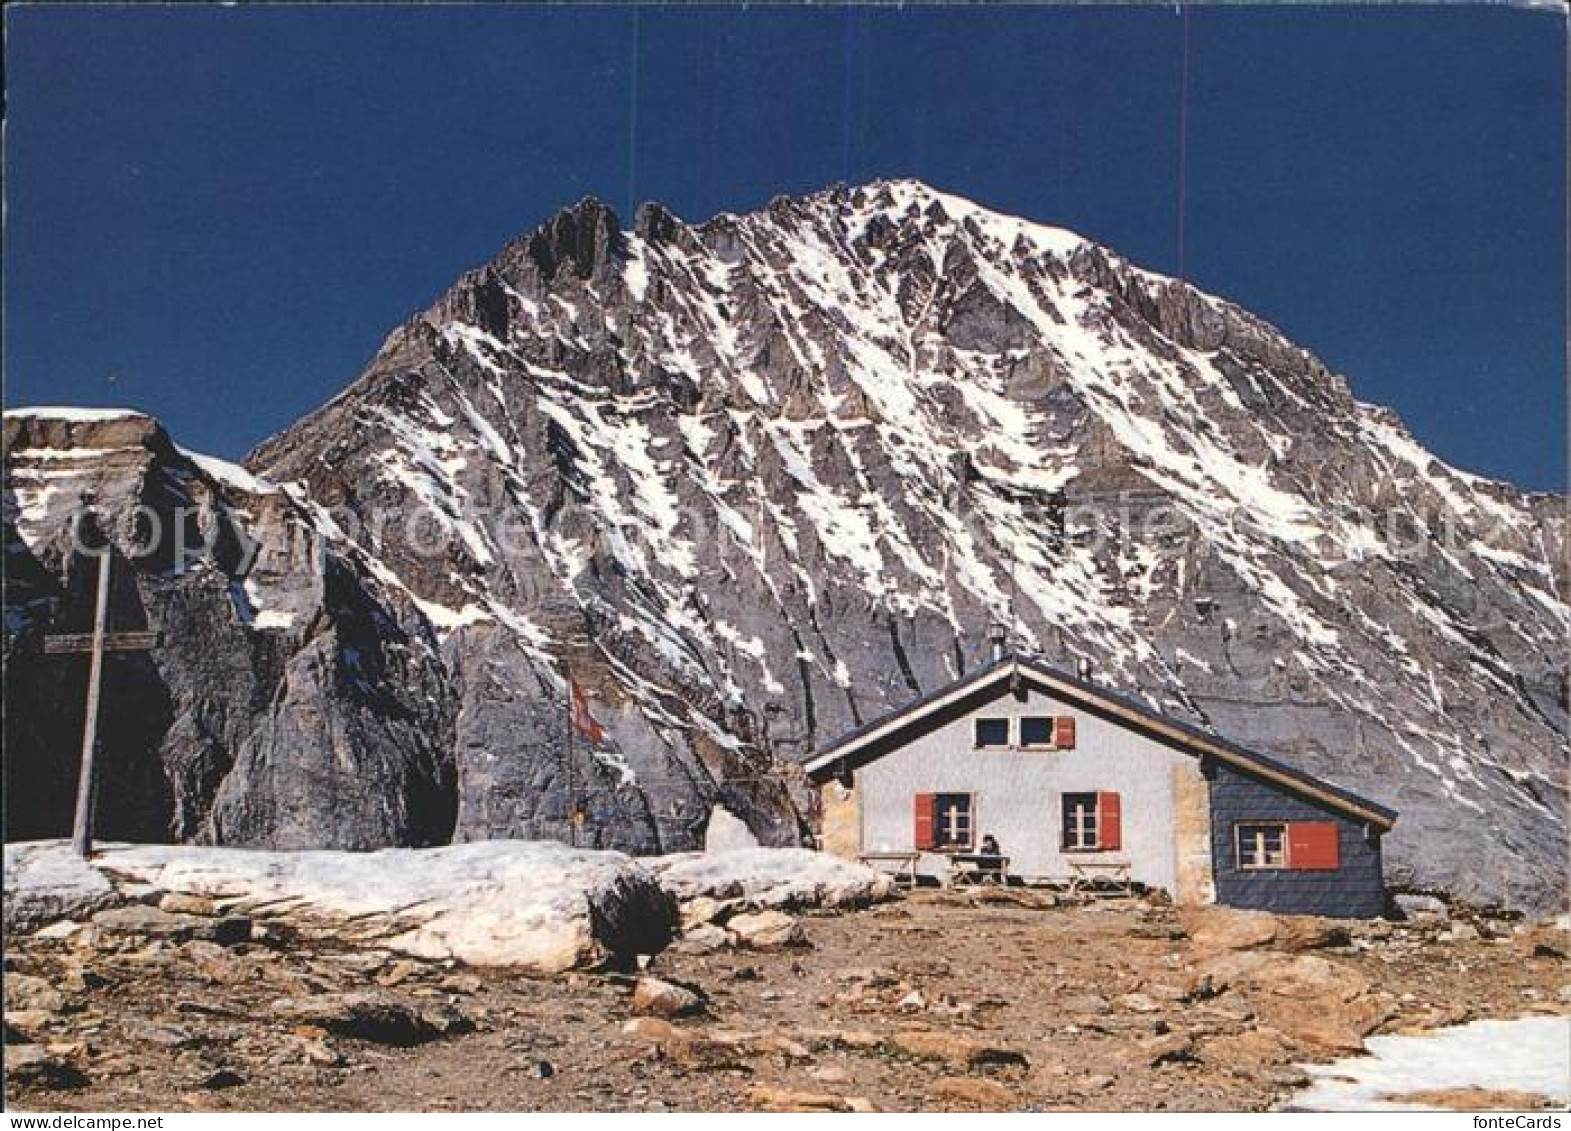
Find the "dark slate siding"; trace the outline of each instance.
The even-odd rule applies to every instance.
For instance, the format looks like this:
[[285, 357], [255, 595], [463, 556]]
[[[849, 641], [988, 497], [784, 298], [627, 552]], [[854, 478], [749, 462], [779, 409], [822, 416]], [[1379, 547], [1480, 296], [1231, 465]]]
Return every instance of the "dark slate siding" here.
[[[1222, 904], [1286, 914], [1311, 914], [1334, 917], [1363, 918], [1382, 915], [1385, 905], [1379, 837], [1367, 840], [1362, 822], [1229, 765], [1213, 762], [1207, 766], [1210, 783], [1212, 846], [1217, 901]], [[1238, 871], [1233, 836], [1236, 823], [1252, 821], [1334, 821], [1338, 827], [1340, 867], [1337, 871]]]

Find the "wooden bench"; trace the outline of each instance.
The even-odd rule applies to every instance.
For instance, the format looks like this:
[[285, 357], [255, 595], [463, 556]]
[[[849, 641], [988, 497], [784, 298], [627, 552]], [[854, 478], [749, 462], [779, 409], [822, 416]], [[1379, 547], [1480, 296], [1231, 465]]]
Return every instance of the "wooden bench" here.
[[870, 852], [860, 854], [858, 858], [861, 863], [887, 872], [893, 876], [897, 886], [914, 888], [918, 881], [916, 869], [919, 861], [919, 854], [915, 852]]
[[1088, 891], [1109, 884], [1114, 885], [1115, 893], [1128, 897], [1134, 894], [1130, 862], [1121, 860], [1070, 860], [1071, 877], [1068, 895], [1077, 895], [1084, 889]]
[[1008, 881], [1010, 858], [1006, 856], [962, 853], [950, 855], [948, 883], [950, 887], [977, 886], [985, 884], [1005, 885]]

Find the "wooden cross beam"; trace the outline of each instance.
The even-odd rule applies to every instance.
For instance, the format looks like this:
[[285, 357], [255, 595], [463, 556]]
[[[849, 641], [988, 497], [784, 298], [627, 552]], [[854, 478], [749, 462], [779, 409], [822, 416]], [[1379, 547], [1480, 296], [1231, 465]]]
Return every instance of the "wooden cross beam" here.
[[124, 652], [150, 649], [162, 642], [159, 632], [107, 633], [107, 622], [111, 557], [107, 548], [99, 554], [93, 631], [89, 634], [55, 634], [44, 637], [43, 650], [46, 654], [91, 654], [72, 842], [74, 852], [84, 859], [90, 857], [92, 849], [93, 805], [96, 788], [96, 737], [104, 654], [109, 651]]

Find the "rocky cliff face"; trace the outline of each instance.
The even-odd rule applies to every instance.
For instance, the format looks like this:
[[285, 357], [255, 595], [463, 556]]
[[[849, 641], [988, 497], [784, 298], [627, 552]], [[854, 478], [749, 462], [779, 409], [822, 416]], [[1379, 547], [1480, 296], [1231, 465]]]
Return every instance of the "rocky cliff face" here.
[[[696, 846], [713, 804], [724, 804], [768, 844], [796, 838], [804, 805], [795, 764], [817, 745], [979, 663], [990, 618], [1012, 620], [1018, 646], [1067, 667], [1086, 662], [1098, 680], [1400, 808], [1387, 856], [1399, 882], [1523, 905], [1559, 898], [1565, 838], [1567, 588], [1564, 503], [1450, 469], [1419, 446], [1388, 411], [1356, 402], [1341, 378], [1250, 314], [1065, 232], [1005, 217], [910, 181], [777, 200], [762, 212], [689, 225], [651, 204], [627, 232], [605, 206], [587, 200], [512, 244], [395, 332], [353, 387], [256, 451], [247, 463], [327, 543], [346, 576], [418, 640], [439, 639], [440, 663], [366, 683], [403, 703], [432, 681], [431, 764], [451, 767], [454, 837], [570, 836], [569, 797], [587, 810], [583, 841], [640, 852]], [[565, 758], [563, 694], [569, 674], [587, 691], [609, 741]], [[276, 743], [256, 774], [227, 774], [225, 789], [261, 800], [293, 773]]]
[[451, 743], [453, 703], [430, 627], [399, 591], [388, 591], [319, 537], [305, 509], [288, 493], [236, 467], [180, 451], [155, 421], [134, 413], [35, 410], [5, 415], [6, 678], [5, 830], [11, 840], [58, 834], [70, 825], [82, 721], [86, 656], [39, 654], [43, 634], [90, 631], [97, 562], [73, 536], [74, 517], [90, 502], [93, 528], [112, 545], [110, 630], [160, 629], [162, 641], [151, 651], [110, 654], [104, 676], [98, 833], [108, 839], [213, 841], [291, 847], [445, 843], [451, 837], [457, 806]]

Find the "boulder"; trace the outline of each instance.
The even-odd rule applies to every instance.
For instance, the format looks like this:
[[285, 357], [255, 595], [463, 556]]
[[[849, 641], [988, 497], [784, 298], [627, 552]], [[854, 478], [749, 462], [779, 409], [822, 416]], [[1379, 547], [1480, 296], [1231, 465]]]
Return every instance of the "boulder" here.
[[645, 976], [638, 979], [633, 990], [631, 1005], [634, 1013], [667, 1017], [689, 1016], [703, 1012], [706, 1006], [705, 997], [687, 987], [657, 978]]
[[748, 1091], [748, 1101], [757, 1110], [776, 1113], [868, 1112], [874, 1109], [869, 1101], [856, 1097], [847, 1098], [825, 1093], [800, 1091], [765, 1085], [756, 1085]]
[[698, 955], [712, 953], [733, 944], [736, 938], [727, 930], [710, 923], [702, 923], [685, 930], [672, 948], [682, 953]]
[[928, 1095], [935, 1105], [944, 1110], [967, 1109], [997, 1112], [1013, 1110], [1020, 1107], [1020, 1102], [1011, 1090], [995, 1080], [973, 1077], [942, 1077], [932, 1082], [928, 1089]]
[[1414, 893], [1403, 893], [1393, 896], [1393, 903], [1406, 919], [1420, 919], [1424, 918], [1442, 920], [1449, 918], [1449, 909], [1444, 901], [1434, 896]]
[[804, 932], [797, 919], [777, 911], [762, 911], [754, 913], [739, 915], [729, 921], [728, 928], [741, 944], [756, 949], [765, 950], [809, 945]]
[[1369, 981], [1352, 968], [1314, 955], [1284, 955], [1267, 952], [1232, 952], [1219, 955], [1201, 963], [1196, 969], [1191, 989], [1192, 995], [1202, 997], [1213, 996], [1229, 989], [1264, 992], [1275, 995], [1316, 1000], [1351, 1000], [1369, 989]]
[[293, 1024], [314, 1026], [338, 1036], [399, 1047], [408, 1047], [472, 1030], [473, 1023], [454, 1007], [438, 1003], [415, 1003], [368, 993], [329, 993], [306, 997], [281, 998], [272, 1004], [272, 1015]]
[[1024, 1054], [1013, 1048], [941, 1030], [901, 1030], [891, 1037], [891, 1044], [899, 1051], [918, 1059], [975, 1067], [988, 1066], [1026, 1066], [1029, 1062]]
[[1196, 950], [1212, 953], [1262, 948], [1297, 951], [1344, 944], [1351, 938], [1348, 924], [1311, 916], [1281, 916], [1262, 911], [1244, 910], [1214, 905], [1198, 905], [1179, 908], [1178, 918]]

